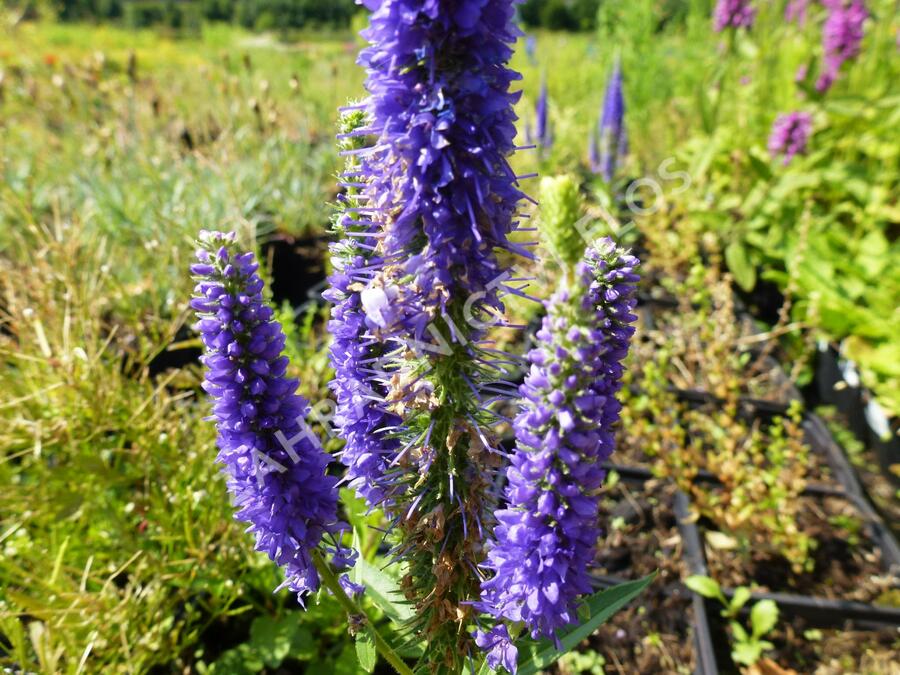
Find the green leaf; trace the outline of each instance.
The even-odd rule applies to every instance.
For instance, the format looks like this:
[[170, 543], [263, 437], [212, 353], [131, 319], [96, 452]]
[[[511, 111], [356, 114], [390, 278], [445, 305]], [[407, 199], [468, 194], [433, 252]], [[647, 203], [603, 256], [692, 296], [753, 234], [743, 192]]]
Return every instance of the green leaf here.
[[729, 605], [728, 611], [730, 616], [735, 616], [751, 597], [751, 591], [746, 587], [738, 587], [735, 591]]
[[257, 652], [245, 643], [223, 652], [211, 666], [210, 672], [215, 675], [251, 675], [260, 672], [265, 665]]
[[250, 632], [251, 641], [256, 650], [267, 666], [274, 668], [279, 666], [290, 650], [290, 634], [293, 629], [284, 622], [269, 616], [260, 616], [253, 621]]
[[720, 600], [725, 604], [724, 596], [718, 583], [713, 579], [707, 576], [697, 575], [692, 575], [685, 579], [684, 584], [691, 590], [706, 598]]
[[311, 657], [310, 653], [313, 640], [312, 636], [308, 630], [300, 625], [301, 617], [299, 612], [292, 612], [281, 618], [265, 616], [257, 617], [252, 623], [250, 633], [250, 643], [255, 654], [264, 661], [265, 665], [271, 668], [277, 668], [289, 655], [298, 659], [307, 659]]
[[750, 642], [750, 636], [744, 628], [740, 623], [736, 621], [731, 621], [730, 625], [735, 641], [739, 643]]
[[657, 577], [655, 573], [639, 580], [623, 583], [590, 596], [586, 602], [590, 610], [590, 619], [559, 636], [562, 649], [558, 650], [552, 641], [535, 642], [529, 638], [517, 641], [521, 661], [518, 671], [519, 675], [535, 675], [541, 670], [556, 662], [561, 656], [575, 647], [617, 612], [643, 591]]
[[765, 599], [756, 603], [751, 610], [750, 616], [753, 635], [755, 638], [759, 638], [766, 634], [774, 628], [778, 620], [779, 612], [777, 605], [772, 599]]
[[356, 636], [356, 652], [358, 661], [361, 668], [367, 673], [373, 672], [377, 661], [377, 652], [374, 641], [371, 635], [368, 626], [366, 629], [358, 632]]
[[756, 271], [749, 258], [746, 248], [742, 243], [737, 242], [733, 242], [725, 248], [725, 258], [729, 269], [740, 287], [746, 291], [752, 290], [756, 283]]
[[365, 672], [361, 667], [357, 659], [357, 655], [354, 646], [348, 643], [344, 647], [339, 655], [335, 660], [332, 668], [323, 670], [323, 672], [330, 672], [334, 675], [360, 675]]
[[761, 659], [762, 645], [756, 642], [742, 642], [735, 645], [732, 651], [732, 657], [736, 663], [743, 665], [751, 666]]
[[403, 622], [412, 618], [413, 613], [399, 589], [396, 580], [388, 574], [367, 561], [363, 559], [359, 559], [354, 567], [354, 581], [366, 586], [366, 595], [373, 603], [393, 620]]

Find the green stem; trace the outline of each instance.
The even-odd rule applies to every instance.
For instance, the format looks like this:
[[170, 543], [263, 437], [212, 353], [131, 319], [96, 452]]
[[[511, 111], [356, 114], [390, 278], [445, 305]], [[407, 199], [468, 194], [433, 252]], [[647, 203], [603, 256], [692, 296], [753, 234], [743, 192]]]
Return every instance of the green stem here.
[[312, 555], [314, 564], [321, 578], [323, 584], [332, 594], [345, 611], [351, 615], [361, 615], [365, 617], [368, 630], [374, 641], [377, 652], [396, 670], [399, 675], [414, 675], [414, 673], [381, 635], [363, 608], [346, 594], [339, 582], [336, 574], [329, 564], [318, 551], [314, 551]]

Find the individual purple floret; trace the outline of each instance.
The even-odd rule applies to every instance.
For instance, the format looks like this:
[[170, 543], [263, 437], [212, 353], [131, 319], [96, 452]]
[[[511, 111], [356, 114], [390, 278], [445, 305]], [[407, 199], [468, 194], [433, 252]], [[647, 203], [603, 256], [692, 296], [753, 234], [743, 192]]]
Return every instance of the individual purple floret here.
[[714, 13], [714, 28], [718, 33], [728, 28], [732, 28], [736, 29], [743, 28], [751, 28], [755, 18], [755, 9], [750, 0], [718, 0]]
[[823, 47], [823, 69], [816, 83], [816, 89], [821, 93], [827, 91], [838, 77], [840, 69], [846, 61], [854, 59], [859, 54], [864, 33], [864, 25], [869, 13], [863, 0], [824, 0], [829, 13], [823, 27], [822, 37]]
[[[524, 622], [532, 637], [555, 638], [555, 631], [577, 620], [578, 597], [592, 591], [589, 571], [600, 532], [597, 491], [606, 476], [601, 464], [614, 449], [614, 431], [621, 407], [616, 398], [633, 329], [638, 260], [605, 238], [589, 249], [572, 285], [546, 303], [547, 313], [537, 337], [540, 345], [528, 354], [531, 368], [520, 390], [522, 408], [514, 423], [516, 446], [507, 474], [506, 507], [498, 512], [493, 543], [484, 566], [493, 573], [482, 585], [482, 609], [501, 621]], [[480, 640], [490, 643], [489, 638], [479, 632]]]
[[511, 675], [516, 675], [518, 651], [510, 637], [507, 626], [499, 623], [487, 632], [478, 632], [475, 639], [476, 645], [486, 653], [486, 661], [489, 667], [496, 670], [501, 667], [506, 669]]
[[248, 530], [256, 535], [256, 548], [285, 569], [285, 585], [298, 594], [299, 599], [319, 588], [319, 578], [311, 556], [324, 539], [329, 539], [339, 567], [352, 563], [353, 554], [339, 544], [345, 525], [338, 519], [338, 495], [336, 479], [326, 474], [329, 458], [304, 420], [308, 402], [296, 393], [298, 382], [285, 376], [288, 360], [282, 353], [286, 337], [263, 298], [263, 285], [252, 253], [239, 253], [233, 233], [201, 232], [197, 263], [191, 268], [198, 281], [191, 306], [199, 316], [197, 326], [206, 350], [201, 362], [208, 368], [203, 386], [213, 400], [213, 413], [217, 426], [218, 460], [227, 476], [227, 484], [237, 510], [235, 518], [250, 524]]
[[772, 128], [768, 143], [769, 153], [774, 157], [783, 156], [783, 164], [788, 165], [795, 155], [805, 154], [809, 137], [812, 129], [812, 117], [810, 113], [799, 111], [780, 115], [775, 121]]
[[806, 23], [809, 1], [810, 0], [789, 0], [789, 1], [785, 9], [785, 20], [788, 22], [795, 22], [802, 27]]
[[624, 121], [625, 108], [621, 62], [617, 59], [607, 84], [602, 112], [598, 125], [596, 135], [592, 135], [590, 140], [589, 157], [592, 171], [601, 175], [609, 184], [613, 179], [620, 161], [628, 152], [628, 139]]

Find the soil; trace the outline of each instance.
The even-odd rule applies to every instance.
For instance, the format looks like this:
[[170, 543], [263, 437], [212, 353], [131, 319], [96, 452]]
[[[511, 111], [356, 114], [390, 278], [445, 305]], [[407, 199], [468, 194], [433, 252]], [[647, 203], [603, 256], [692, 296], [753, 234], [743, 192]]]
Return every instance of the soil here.
[[900, 675], [900, 629], [887, 627], [874, 631], [854, 630], [850, 625], [844, 630], [822, 630], [810, 629], [801, 618], [788, 622], [782, 622], [769, 638], [775, 646], [774, 650], [768, 653], [769, 658], [783, 668], [813, 675], [843, 675], [854, 673], [869, 675]]
[[658, 577], [636, 602], [618, 613], [590, 637], [585, 647], [593, 649], [606, 659], [605, 672], [632, 675], [636, 673], [692, 673], [695, 662], [692, 634], [691, 596], [679, 581], [687, 572], [681, 558], [681, 541], [671, 505], [674, 491], [671, 486], [655, 481], [649, 481], [643, 484], [620, 481], [604, 490], [605, 498], [602, 510], [609, 524], [607, 533], [598, 545], [597, 574], [634, 580], [658, 570]]
[[[748, 560], [737, 551], [715, 548], [707, 541], [705, 552], [710, 574], [725, 587], [754, 586], [763, 591], [792, 593], [822, 598], [851, 600], [865, 603], [890, 604], [889, 596], [894, 595], [898, 586], [898, 579], [884, 572], [880, 553], [866, 534], [858, 511], [846, 500], [835, 497], [818, 498], [802, 497], [802, 507], [799, 511], [798, 528], [816, 541], [811, 555], [814, 565], [811, 571], [795, 572], [784, 558], [769, 552], [755, 551]], [[705, 529], [701, 519], [701, 532]]]

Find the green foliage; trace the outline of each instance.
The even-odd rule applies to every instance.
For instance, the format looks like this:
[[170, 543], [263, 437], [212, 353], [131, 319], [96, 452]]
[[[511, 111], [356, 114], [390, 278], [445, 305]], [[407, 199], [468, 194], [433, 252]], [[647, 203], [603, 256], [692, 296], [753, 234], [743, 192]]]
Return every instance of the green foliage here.
[[773, 630], [777, 624], [779, 613], [776, 603], [770, 599], [763, 599], [755, 602], [750, 611], [750, 632], [739, 621], [739, 613], [751, 598], [751, 590], [745, 587], [740, 587], [734, 590], [731, 600], [728, 600], [715, 580], [707, 576], [694, 575], [685, 579], [685, 585], [693, 591], [706, 598], [717, 600], [723, 605], [722, 616], [729, 620], [729, 627], [733, 644], [732, 657], [736, 663], [746, 666], [752, 666], [762, 659], [765, 652], [774, 648], [773, 644], [763, 638]]
[[576, 675], [580, 673], [587, 673], [590, 675], [604, 675], [605, 671], [606, 660], [602, 655], [591, 649], [579, 652], [570, 652], [561, 657], [558, 663], [559, 668], [561, 672], [567, 675]]
[[263, 30], [327, 26], [347, 27], [357, 8], [353, 0], [329, 0], [325, 2], [318, 0], [57, 0], [54, 8], [59, 19], [65, 21], [97, 20], [102, 21], [122, 19], [125, 25], [131, 28], [162, 26], [175, 29], [198, 29], [201, 21], [235, 21], [248, 28]]
[[568, 31], [589, 30], [595, 26], [598, 9], [604, 0], [526, 0], [519, 7], [520, 16], [526, 25], [533, 28], [539, 27], [554, 30], [564, 30]]
[[203, 17], [201, 4], [194, 2], [188, 2], [172, 0], [124, 0], [123, 11], [123, 21], [126, 26], [133, 29], [154, 26], [164, 26], [188, 34], [195, 34], [199, 32]]
[[[896, 197], [900, 190], [900, 149], [894, 139], [900, 119], [900, 93], [890, 84], [899, 78], [894, 34], [878, 21], [867, 23], [867, 34], [859, 60], [849, 63], [835, 87], [825, 97], [793, 81], [793, 74], [802, 66], [815, 73], [815, 41], [799, 39], [798, 28], [762, 11], [761, 24], [751, 37], [740, 37], [734, 56], [723, 63], [734, 72], [722, 72], [717, 91], [728, 88], [729, 101], [708, 101], [700, 108], [735, 107], [730, 113], [719, 111], [708, 135], [697, 135], [682, 146], [678, 156], [693, 178], [692, 189], [679, 199], [696, 220], [720, 237], [729, 269], [743, 290], [753, 290], [760, 277], [794, 293], [793, 318], [815, 327], [825, 338], [844, 340], [847, 356], [858, 363], [863, 379], [893, 416], [900, 413], [900, 314], [897, 310], [900, 293], [900, 272], [896, 263], [900, 253], [895, 231], [900, 218]], [[769, 157], [764, 145], [775, 113], [801, 109], [814, 114], [814, 130], [807, 155], [796, 156], [787, 166]], [[869, 7], [877, 17], [892, 14], [892, 3], [883, 1]], [[776, 41], [783, 46], [773, 52], [766, 49]], [[822, 18], [818, 9], [813, 12], [813, 25]], [[757, 105], [763, 91], [767, 107]]]
[[249, 640], [223, 653], [210, 667], [209, 672], [228, 674], [258, 673], [265, 668], [276, 669], [288, 658], [299, 661], [307, 661], [316, 658], [318, 651], [311, 632], [302, 625], [302, 612], [295, 611], [278, 618], [259, 616], [252, 622]]

